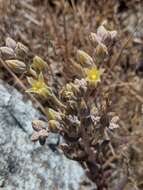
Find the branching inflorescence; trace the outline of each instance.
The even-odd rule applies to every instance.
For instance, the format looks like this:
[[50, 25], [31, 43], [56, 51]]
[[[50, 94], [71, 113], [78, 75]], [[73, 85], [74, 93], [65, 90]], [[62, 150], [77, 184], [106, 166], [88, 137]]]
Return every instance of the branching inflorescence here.
[[[108, 131], [112, 132], [113, 128], [117, 127], [116, 123], [117, 119], [113, 118], [111, 122], [106, 113], [103, 113], [99, 106], [96, 106], [97, 102], [96, 97], [91, 96], [98, 88], [98, 86], [102, 80], [102, 75], [104, 75], [104, 70], [97, 67], [93, 58], [88, 54], [82, 50], [78, 50], [76, 56], [76, 61], [73, 61], [73, 66], [78, 69], [78, 77], [72, 82], [67, 83], [60, 91], [58, 97], [54, 94], [52, 89], [45, 81], [43, 73], [48, 64], [38, 56], [35, 56], [31, 65], [27, 66], [24, 61], [21, 60], [20, 56], [27, 53], [27, 47], [20, 43], [17, 43], [10, 38], [6, 38], [6, 46], [0, 48], [0, 52], [6, 64], [13, 72], [20, 73], [24, 73], [29, 76], [26, 77], [31, 87], [27, 91], [28, 93], [32, 93], [37, 95], [48, 101], [50, 106], [46, 111], [48, 119], [48, 124], [46, 128], [44, 121], [38, 120], [34, 120], [32, 124], [34, 131], [32, 138], [32, 142], [39, 141], [41, 145], [45, 144], [47, 138], [50, 132], [54, 133], [58, 133], [63, 137], [64, 143], [60, 144], [59, 147], [68, 158], [79, 162], [85, 170], [89, 178], [96, 183], [99, 189], [107, 189], [107, 178], [111, 172], [109, 168], [104, 166], [105, 164], [111, 154], [115, 155]], [[107, 31], [103, 25], [98, 28], [97, 33], [91, 33], [89, 39], [95, 49], [95, 58], [98, 63], [102, 62], [109, 54], [114, 42], [117, 32], [115, 31]]]

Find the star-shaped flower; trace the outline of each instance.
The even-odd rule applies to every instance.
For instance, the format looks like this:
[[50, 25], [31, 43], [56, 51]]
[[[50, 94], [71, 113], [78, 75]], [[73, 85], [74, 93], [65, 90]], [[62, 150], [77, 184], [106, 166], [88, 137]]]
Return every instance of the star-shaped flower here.
[[47, 86], [44, 80], [44, 78], [42, 72], [41, 72], [38, 77], [37, 79], [34, 79], [30, 77], [27, 77], [27, 79], [29, 83], [31, 86], [31, 88], [26, 91], [32, 93], [33, 93], [46, 97], [51, 96], [52, 94], [51, 88]]
[[87, 69], [85, 70], [86, 78], [87, 81], [93, 84], [97, 84], [95, 83], [100, 82], [102, 71], [98, 69], [96, 68], [98, 67], [93, 67], [89, 69]]

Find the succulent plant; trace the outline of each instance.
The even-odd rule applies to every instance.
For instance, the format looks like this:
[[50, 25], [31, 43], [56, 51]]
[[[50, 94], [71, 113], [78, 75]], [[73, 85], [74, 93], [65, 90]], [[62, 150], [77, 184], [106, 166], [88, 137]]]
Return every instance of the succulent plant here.
[[[51, 107], [44, 109], [48, 120], [47, 128], [43, 121], [38, 120], [34, 120], [32, 124], [34, 132], [31, 138], [33, 142], [39, 141], [41, 145], [44, 145], [49, 133], [58, 133], [63, 137], [64, 143], [60, 144], [59, 147], [68, 158], [79, 162], [85, 170], [89, 178], [97, 184], [98, 188], [102, 190], [107, 188], [107, 178], [111, 172], [110, 168], [104, 166], [110, 155], [114, 153], [109, 133], [118, 126], [115, 119], [110, 120], [109, 115], [97, 107], [95, 98], [91, 98], [91, 94], [97, 90], [98, 84], [102, 81], [103, 69], [97, 67], [92, 57], [82, 50], [78, 50], [76, 56], [76, 61], [73, 61], [73, 67], [78, 68], [78, 77], [72, 82], [67, 83], [59, 92], [58, 97], [54, 94], [51, 87], [46, 82], [44, 78], [43, 72], [46, 67], [46, 62], [38, 56], [33, 57], [33, 63], [29, 66], [18, 60], [20, 56], [26, 56], [28, 49], [22, 44], [11, 39], [7, 39], [5, 49], [0, 49], [2, 53], [5, 51], [9, 54], [15, 54], [14, 59], [9, 60], [5, 59], [5, 63], [14, 71], [20, 70], [24, 69], [24, 73], [28, 75], [31, 71], [31, 76], [26, 78], [31, 86], [27, 91], [29, 93], [33, 93], [41, 97], [50, 102]], [[108, 54], [108, 49], [111, 45], [116, 35], [116, 31], [107, 31], [104, 26], [100, 26], [97, 31], [97, 33], [91, 33], [90, 40], [94, 46], [98, 58], [102, 61]], [[12, 50], [7, 48], [13, 48]]]

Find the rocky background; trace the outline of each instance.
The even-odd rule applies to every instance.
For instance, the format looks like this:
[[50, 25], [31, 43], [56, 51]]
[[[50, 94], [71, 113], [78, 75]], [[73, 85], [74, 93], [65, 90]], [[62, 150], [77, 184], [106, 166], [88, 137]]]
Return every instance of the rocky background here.
[[84, 183], [87, 184], [86, 189], [90, 188], [91, 190], [91, 185], [87, 179], [82, 168], [75, 162], [71, 161], [66, 158], [56, 149], [56, 145], [59, 139], [60, 138], [56, 135], [51, 134], [48, 140], [47, 145], [41, 147], [38, 143], [34, 144], [31, 142], [30, 138], [33, 130], [31, 126], [32, 119], [40, 117], [40, 114], [32, 106], [31, 102], [29, 101], [24, 102], [23, 97], [17, 90], [1, 81], [0, 82], [0, 190], [46, 190], [75, 190], [84, 188]]

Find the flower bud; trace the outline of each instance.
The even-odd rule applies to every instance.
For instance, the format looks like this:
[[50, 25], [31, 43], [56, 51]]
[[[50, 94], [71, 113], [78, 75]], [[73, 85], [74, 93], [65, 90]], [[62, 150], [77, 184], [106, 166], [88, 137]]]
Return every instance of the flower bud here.
[[100, 44], [101, 39], [96, 33], [90, 33], [89, 38], [93, 45], [95, 45], [96, 46], [99, 42]]
[[45, 123], [43, 121], [39, 120], [33, 120], [32, 122], [32, 126], [35, 131], [41, 131], [39, 130], [44, 129]]
[[103, 42], [107, 39], [110, 38], [110, 32], [107, 30], [106, 29], [102, 24], [101, 26], [99, 26], [97, 30], [97, 34], [101, 39], [102, 43]]
[[6, 59], [10, 59], [15, 57], [15, 53], [14, 53], [13, 49], [12, 49], [8, 47], [0, 47], [0, 54], [4, 60]]
[[69, 84], [66, 84], [64, 92], [64, 96], [66, 99], [70, 99], [74, 97], [74, 92], [73, 94], [71, 83], [67, 83]]
[[33, 70], [30, 66], [27, 70], [27, 74], [31, 75], [36, 78], [37, 78], [37, 74], [35, 70]]
[[46, 110], [47, 114], [48, 120], [60, 120], [61, 118], [60, 113], [55, 111], [56, 110], [54, 110], [50, 108], [48, 108], [47, 112]]
[[50, 120], [48, 123], [48, 127], [49, 131], [54, 133], [58, 133], [60, 129], [60, 123], [58, 121], [54, 120]]
[[81, 50], [78, 50], [77, 52], [77, 56], [76, 56], [78, 63], [79, 63], [84, 66], [91, 66], [93, 64], [93, 60], [91, 56], [90, 56], [85, 52]]
[[106, 46], [102, 43], [99, 43], [96, 48], [96, 54], [99, 56], [104, 58], [107, 54], [108, 56], [108, 51]]
[[119, 121], [119, 117], [117, 116], [115, 116], [111, 119], [109, 127], [112, 131], [113, 130], [117, 128], [119, 128], [119, 124], [117, 122]]
[[24, 62], [17, 60], [7, 60], [5, 61], [6, 63], [9, 67], [10, 68], [15, 72], [18, 73], [24, 73], [22, 72], [26, 71], [26, 66]]
[[46, 129], [43, 129], [38, 132], [39, 133], [39, 137], [46, 138], [48, 137], [48, 133]]
[[35, 56], [33, 59], [33, 63], [32, 63], [31, 67], [37, 71], [41, 72], [42, 71], [47, 67], [47, 63], [40, 57], [39, 56]]
[[73, 75], [75, 76], [79, 76], [79, 77], [83, 76], [83, 70], [82, 66], [73, 60], [71, 58], [70, 62], [71, 60], [70, 68], [72, 72]]
[[16, 41], [9, 37], [7, 37], [5, 41], [6, 46], [13, 49], [13, 51], [16, 47]]
[[[83, 96], [83, 94], [85, 94], [87, 90], [87, 83], [86, 79], [82, 78], [84, 79], [82, 79], [78, 80], [80, 79], [75, 79], [74, 84], [77, 85], [80, 91], [80, 95]], [[85, 72], [85, 71], [84, 70], [84, 72]]]
[[15, 49], [16, 53], [17, 56], [24, 57], [28, 54], [28, 50], [27, 46], [26, 46], [23, 44], [19, 42], [18, 42]]
[[61, 89], [60, 94], [61, 99], [65, 101], [68, 99], [68, 100], [73, 98], [74, 96], [74, 94], [71, 89], [71, 86], [69, 84], [67, 85]]

